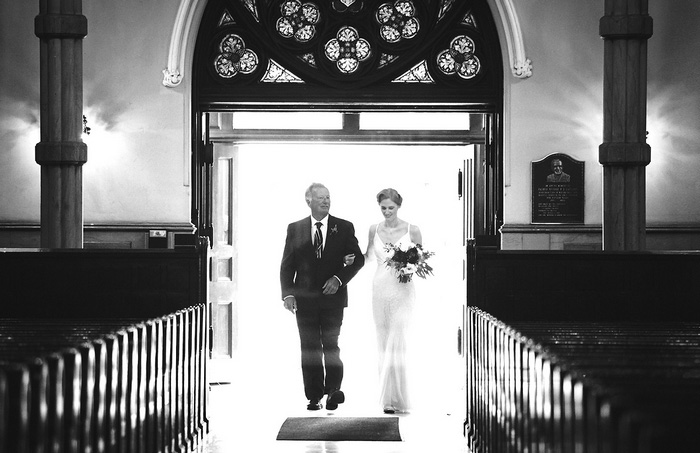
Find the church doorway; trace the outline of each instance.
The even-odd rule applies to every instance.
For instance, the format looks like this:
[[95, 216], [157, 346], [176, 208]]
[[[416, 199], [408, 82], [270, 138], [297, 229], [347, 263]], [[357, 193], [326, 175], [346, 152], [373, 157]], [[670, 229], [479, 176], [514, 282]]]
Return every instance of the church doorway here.
[[[212, 247], [210, 297], [214, 330], [210, 382], [230, 382], [243, 363], [257, 363], [258, 370], [268, 365], [300, 380], [298, 336], [293, 316], [282, 308], [279, 291], [279, 266], [287, 224], [309, 215], [303, 194], [310, 182], [326, 183], [332, 194], [332, 214], [353, 221], [362, 250], [366, 250], [369, 227], [382, 220], [374, 196], [382, 188], [393, 187], [405, 197], [400, 217], [421, 227], [426, 248], [436, 253], [431, 259], [436, 275], [417, 281], [418, 300], [412, 337], [412, 376], [417, 397], [432, 403], [427, 392], [437, 380], [455, 396], [463, 390], [461, 344], [462, 321], [466, 295], [464, 264], [466, 239], [473, 236], [473, 161], [484, 143], [483, 114], [432, 114], [405, 116], [396, 113], [382, 129], [364, 129], [370, 134], [349, 134], [338, 141], [339, 134], [323, 130], [287, 130], [289, 136], [299, 135], [299, 140], [270, 141], [270, 134], [254, 136], [263, 129], [233, 127], [236, 114], [215, 114], [210, 128], [213, 153], [213, 224], [215, 233]], [[340, 341], [346, 365], [346, 384], [352, 393], [366, 396], [370, 406], [372, 389], [376, 388], [376, 350], [371, 305], [371, 278], [378, 263], [371, 260], [350, 285], [350, 300]], [[333, 121], [331, 113], [311, 122], [316, 128], [325, 121]], [[406, 124], [411, 121], [421, 124], [423, 133], [415, 134], [418, 126]], [[375, 116], [372, 125], [384, 120]], [[246, 122], [246, 114], [237, 117]]]
[[[296, 326], [280, 302], [278, 273], [286, 225], [309, 214], [302, 193], [311, 182], [322, 182], [330, 189], [333, 201], [332, 214], [354, 221], [361, 247], [366, 247], [368, 227], [380, 219], [374, 196], [381, 188], [394, 187], [405, 197], [402, 217], [421, 226], [426, 247], [435, 250], [436, 277], [419, 282], [424, 297], [420, 351], [433, 386], [448, 379], [464, 380], [464, 372], [451, 372], [449, 363], [461, 366], [463, 306], [466, 302], [464, 261], [466, 240], [478, 236], [497, 236], [502, 220], [502, 158], [501, 154], [502, 64], [498, 34], [486, 0], [437, 0], [301, 2], [294, 0], [210, 0], [203, 14], [194, 54], [193, 70], [192, 217], [200, 235], [208, 236], [212, 245], [209, 292], [213, 331], [212, 356], [216, 358], [210, 380], [223, 382], [237, 374], [227, 367], [250, 352], [255, 367], [275, 356], [275, 365], [293, 373], [299, 369]], [[349, 373], [357, 372], [356, 382], [375, 376], [366, 366], [374, 362], [366, 356], [373, 340], [368, 287], [375, 263], [369, 263], [350, 285], [350, 302], [343, 334]], [[463, 116], [459, 126], [449, 126], [444, 118]], [[385, 125], [385, 117], [393, 118], [401, 127]], [[314, 118], [294, 127], [288, 125], [308, 116]], [[414, 113], [421, 118], [417, 123], [403, 119]], [[258, 115], [257, 123], [245, 123], [245, 117]], [[447, 360], [437, 359], [444, 350]]]

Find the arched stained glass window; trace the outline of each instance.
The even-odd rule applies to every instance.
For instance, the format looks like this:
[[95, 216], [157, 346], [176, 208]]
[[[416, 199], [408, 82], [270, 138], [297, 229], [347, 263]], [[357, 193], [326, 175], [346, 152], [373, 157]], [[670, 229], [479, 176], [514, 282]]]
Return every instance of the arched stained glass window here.
[[502, 63], [496, 30], [490, 10], [485, 0], [210, 0], [202, 19], [195, 55], [196, 87], [199, 99], [242, 101], [274, 97], [305, 101], [328, 98], [347, 100], [371, 98], [375, 102], [408, 94], [416, 102], [454, 101], [491, 102], [501, 97]]

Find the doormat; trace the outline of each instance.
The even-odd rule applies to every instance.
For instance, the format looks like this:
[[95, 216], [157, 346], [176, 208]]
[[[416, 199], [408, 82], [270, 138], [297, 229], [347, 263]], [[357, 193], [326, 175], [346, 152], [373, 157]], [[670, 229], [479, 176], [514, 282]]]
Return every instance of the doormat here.
[[401, 441], [398, 417], [289, 417], [283, 422], [276, 440], [339, 441]]

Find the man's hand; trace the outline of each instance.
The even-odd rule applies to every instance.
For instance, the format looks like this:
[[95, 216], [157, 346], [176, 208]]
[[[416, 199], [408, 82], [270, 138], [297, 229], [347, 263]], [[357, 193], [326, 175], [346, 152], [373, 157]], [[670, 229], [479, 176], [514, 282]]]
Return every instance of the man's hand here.
[[327, 280], [323, 286], [323, 294], [326, 295], [335, 294], [339, 288], [340, 284], [338, 280], [334, 275]]
[[286, 298], [285, 298], [283, 302], [284, 302], [284, 308], [288, 310], [292, 313], [295, 314], [297, 310], [297, 305], [296, 300], [294, 296], [290, 296]]

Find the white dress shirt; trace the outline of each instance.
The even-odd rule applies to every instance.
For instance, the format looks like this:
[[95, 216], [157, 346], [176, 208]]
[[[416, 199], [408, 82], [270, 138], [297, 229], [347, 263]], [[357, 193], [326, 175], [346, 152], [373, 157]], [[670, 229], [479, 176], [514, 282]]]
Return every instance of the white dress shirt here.
[[[322, 238], [322, 251], [325, 247], [328, 227], [328, 220], [329, 216], [327, 215], [320, 221], [322, 224], [321, 228]], [[316, 230], [316, 224], [318, 221], [311, 216], [311, 239], [313, 244], [315, 234]]]

